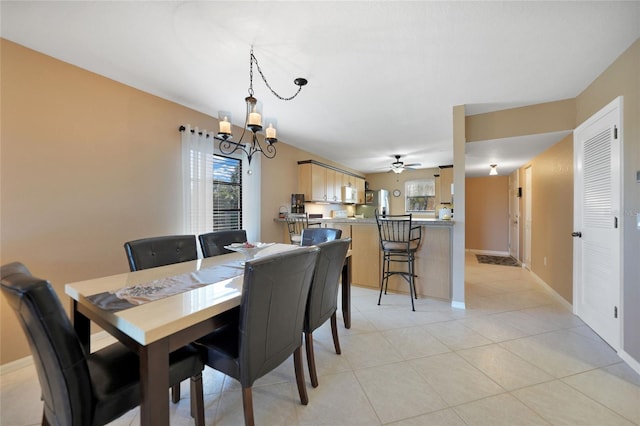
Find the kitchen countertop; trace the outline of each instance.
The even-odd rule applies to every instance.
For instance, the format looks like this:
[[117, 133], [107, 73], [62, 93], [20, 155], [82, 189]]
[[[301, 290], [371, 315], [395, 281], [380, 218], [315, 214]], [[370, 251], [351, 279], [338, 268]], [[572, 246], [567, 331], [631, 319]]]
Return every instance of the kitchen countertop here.
[[[309, 218], [309, 223], [320, 223], [329, 224], [333, 223], [350, 224], [376, 224], [376, 218], [359, 218], [349, 217], [347, 218]], [[441, 220], [433, 218], [413, 218], [412, 221], [417, 224], [424, 226], [452, 226], [456, 222], [453, 220]], [[277, 218], [273, 219], [276, 221], [285, 222], [285, 218]]]

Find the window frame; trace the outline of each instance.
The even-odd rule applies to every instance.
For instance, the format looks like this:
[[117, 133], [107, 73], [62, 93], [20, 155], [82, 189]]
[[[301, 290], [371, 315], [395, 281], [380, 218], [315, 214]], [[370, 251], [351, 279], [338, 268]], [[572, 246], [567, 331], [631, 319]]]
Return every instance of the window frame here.
[[[434, 213], [436, 210], [435, 200], [436, 202], [436, 197], [435, 178], [421, 178], [419, 179], [414, 179], [405, 181], [404, 184], [405, 189], [404, 194], [404, 203], [405, 213], [420, 214], [425, 214]], [[415, 200], [410, 203], [410, 199], [415, 199], [417, 198], [425, 198], [423, 202], [425, 208], [423, 209], [410, 208], [411, 204], [415, 205]], [[422, 191], [421, 191], [415, 187], [422, 185]], [[415, 195], [418, 190], [419, 194]]]
[[[243, 205], [243, 195], [244, 191], [243, 186], [243, 162], [241, 158], [219, 154], [213, 152], [212, 165], [213, 169], [212, 173], [213, 197], [212, 209], [213, 221], [213, 227], [212, 231], [229, 230], [234, 230], [243, 229], [244, 214]], [[232, 188], [237, 188], [237, 194], [238, 208], [217, 208], [220, 204], [216, 199], [216, 185], [221, 185], [228, 186]], [[215, 165], [223, 166], [219, 160], [221, 160], [225, 163], [233, 162], [237, 168], [237, 171], [233, 173], [238, 176], [238, 182], [230, 182], [219, 179], [216, 179], [217, 170]], [[219, 216], [230, 212], [237, 212], [237, 223], [235, 227], [220, 225], [220, 221], [215, 219]]]

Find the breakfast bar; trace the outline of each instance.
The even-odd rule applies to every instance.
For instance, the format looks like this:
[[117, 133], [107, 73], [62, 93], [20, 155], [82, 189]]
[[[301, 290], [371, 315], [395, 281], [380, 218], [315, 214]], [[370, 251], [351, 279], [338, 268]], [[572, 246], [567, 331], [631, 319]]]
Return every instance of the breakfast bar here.
[[[422, 242], [416, 256], [415, 266], [417, 276], [415, 280], [416, 290], [419, 297], [431, 297], [446, 300], [451, 300], [452, 272], [452, 238], [454, 221], [423, 218], [413, 218], [414, 225], [422, 227]], [[341, 229], [343, 238], [352, 237], [351, 251], [352, 273], [352, 285], [375, 288], [380, 288], [381, 266], [381, 255], [378, 231], [375, 219], [369, 218], [353, 218], [314, 218], [313, 222], [319, 222], [320, 226]], [[389, 281], [389, 292], [408, 293], [408, 287], [403, 279], [398, 276], [392, 276]], [[274, 220], [283, 223], [283, 237], [285, 241], [289, 238], [285, 221], [279, 217]]]

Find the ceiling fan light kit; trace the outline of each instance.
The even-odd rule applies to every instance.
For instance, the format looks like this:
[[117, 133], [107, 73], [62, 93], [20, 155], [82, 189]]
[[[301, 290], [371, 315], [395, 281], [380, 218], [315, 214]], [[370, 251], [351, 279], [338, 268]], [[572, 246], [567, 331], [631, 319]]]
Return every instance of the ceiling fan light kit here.
[[413, 170], [413, 167], [421, 166], [421, 163], [417, 163], [405, 164], [404, 162], [400, 161], [401, 155], [394, 155], [396, 161], [391, 164], [391, 167], [390, 172], [395, 172], [393, 173], [399, 174], [403, 172], [405, 170]]
[[490, 176], [494, 176], [498, 175], [497, 168], [497, 164], [491, 164], [490, 166], [490, 170], [489, 174]]

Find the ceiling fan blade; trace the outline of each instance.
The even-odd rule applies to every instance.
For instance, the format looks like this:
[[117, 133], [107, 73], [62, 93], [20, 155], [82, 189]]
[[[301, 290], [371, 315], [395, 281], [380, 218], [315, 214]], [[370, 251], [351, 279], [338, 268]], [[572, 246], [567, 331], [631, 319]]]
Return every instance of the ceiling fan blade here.
[[409, 164], [405, 164], [405, 167], [415, 167], [423, 165], [420, 163], [411, 163]]

